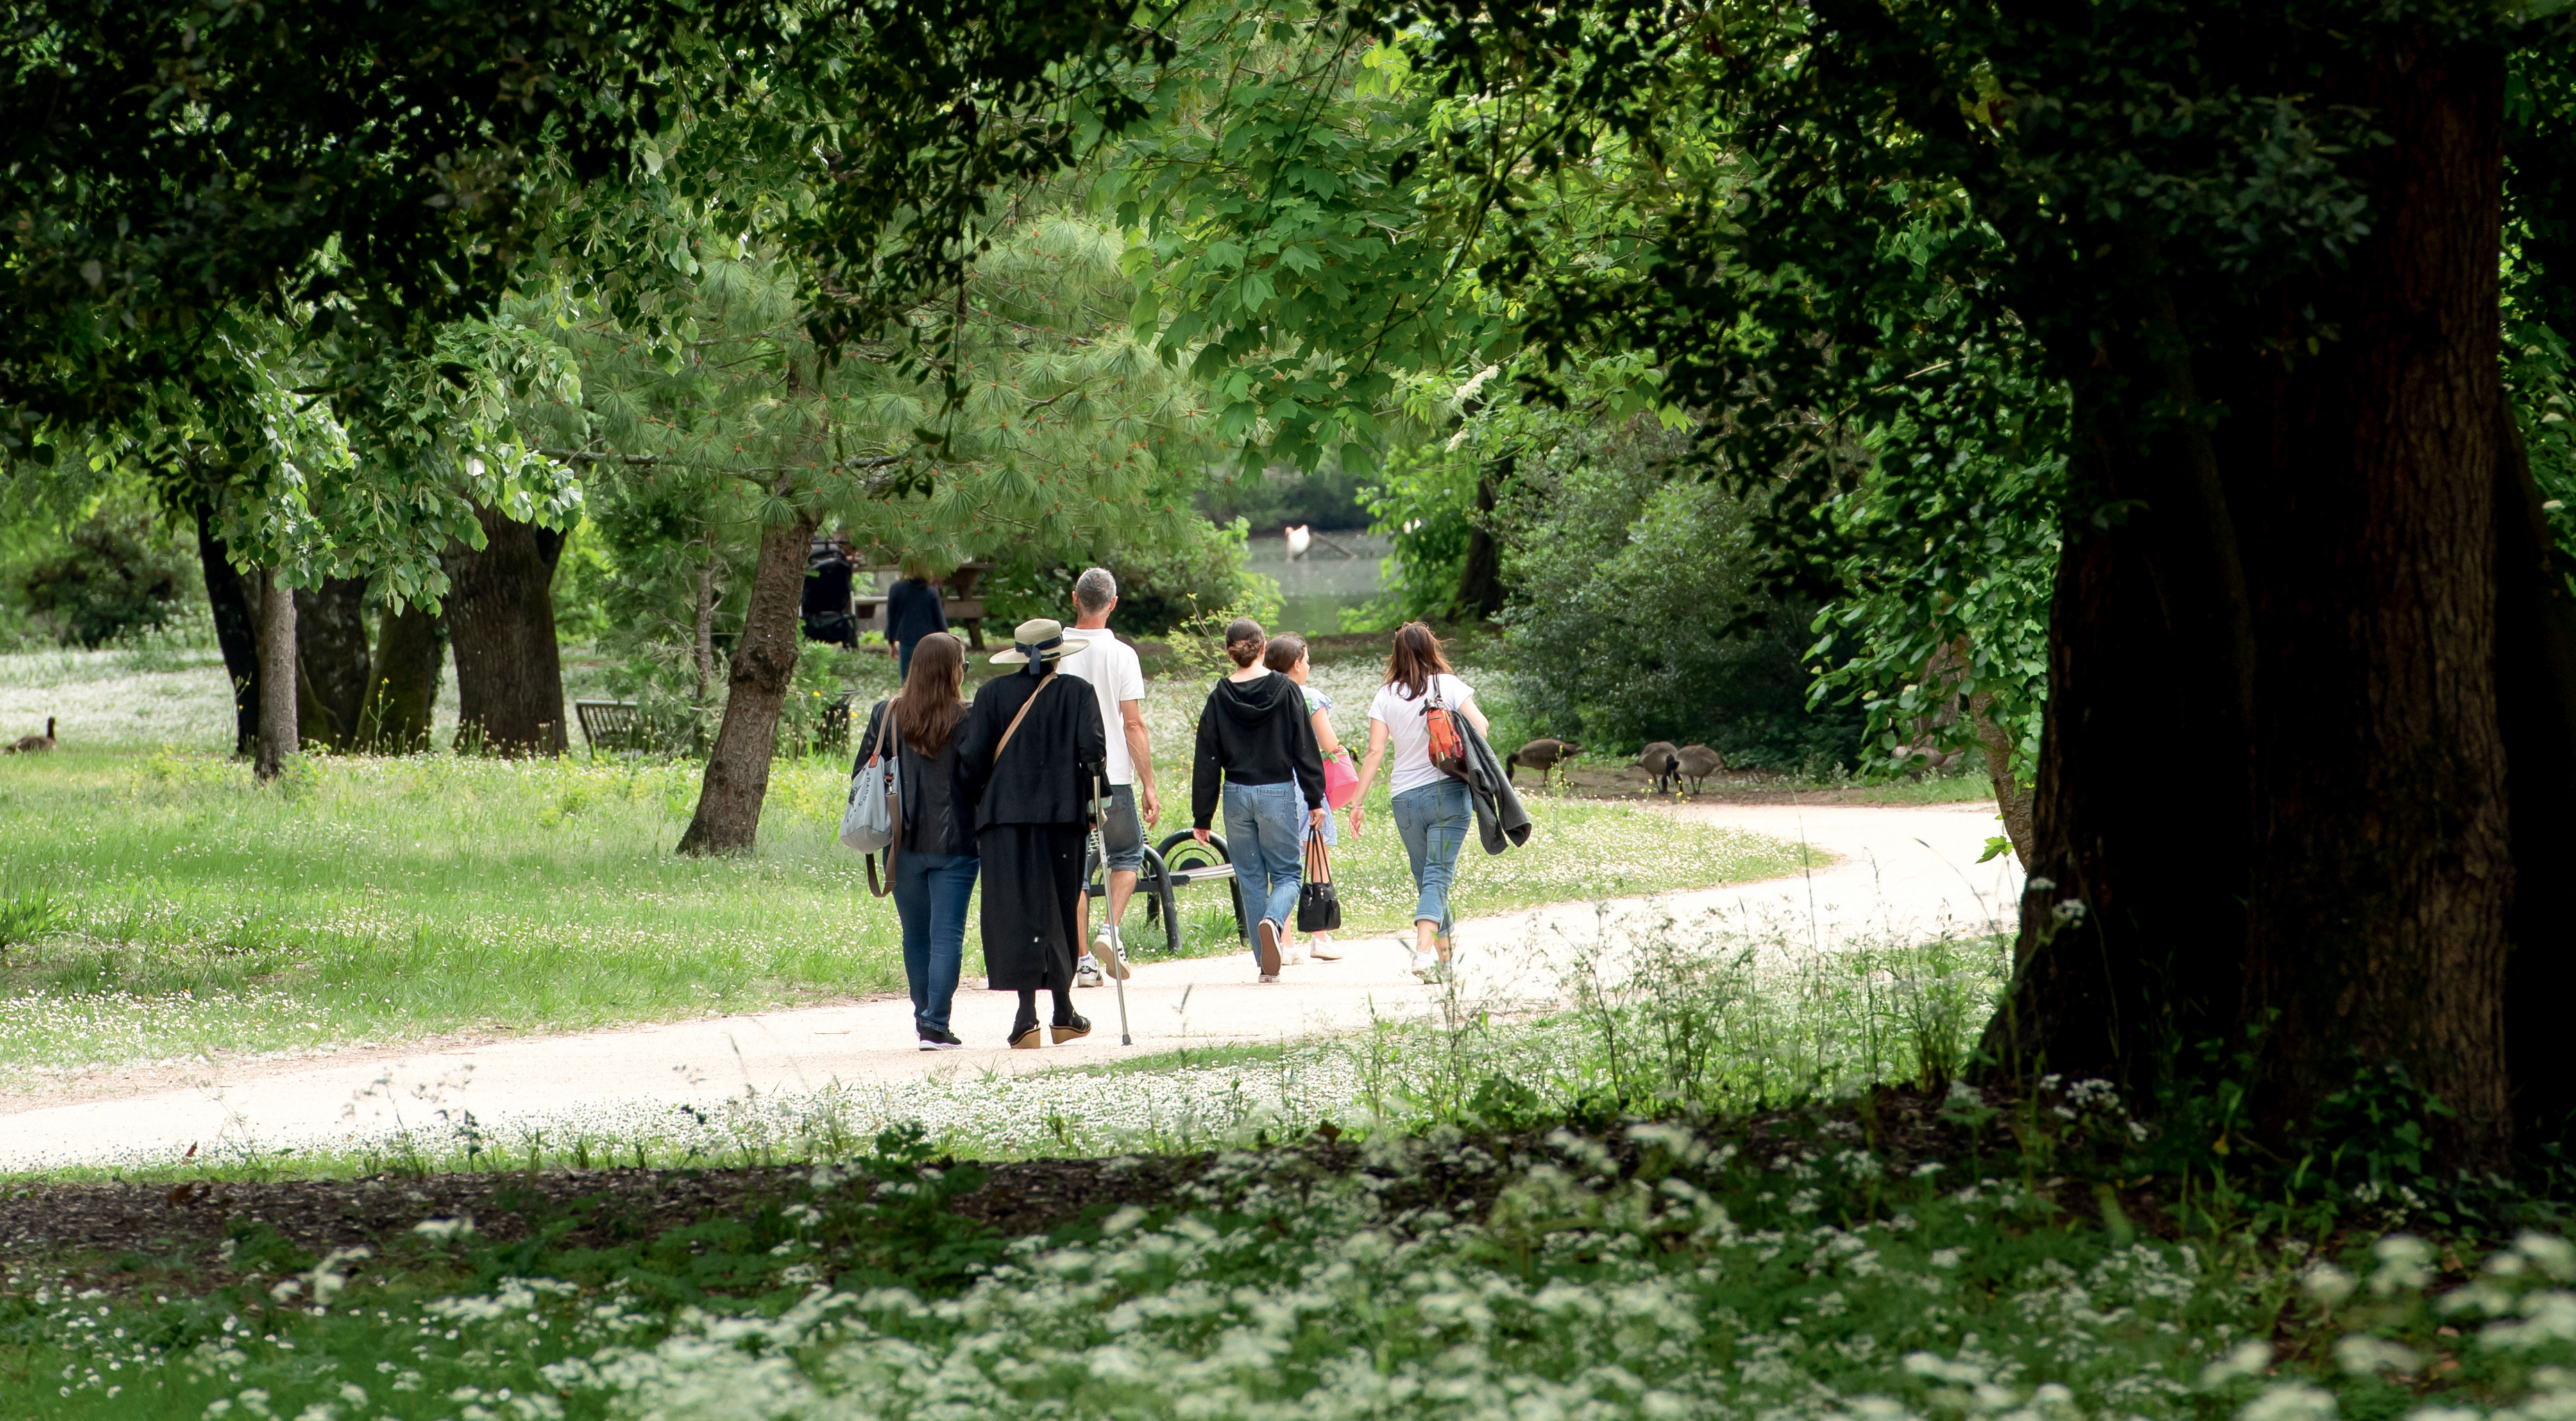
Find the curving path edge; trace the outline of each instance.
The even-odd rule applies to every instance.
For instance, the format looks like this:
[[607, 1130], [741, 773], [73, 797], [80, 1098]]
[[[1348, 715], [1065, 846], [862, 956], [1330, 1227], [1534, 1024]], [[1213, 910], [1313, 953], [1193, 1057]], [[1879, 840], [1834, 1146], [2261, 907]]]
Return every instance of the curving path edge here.
[[831, 1083], [912, 1081], [937, 1073], [1015, 1072], [1100, 1063], [1180, 1046], [1281, 1041], [1357, 1031], [1375, 1018], [1437, 1011], [1445, 1000], [1538, 1004], [1554, 1000], [1569, 957], [1670, 923], [1690, 932], [1752, 939], [1772, 965], [1858, 946], [1987, 931], [2014, 912], [2022, 882], [2011, 861], [1975, 862], [1998, 827], [1991, 804], [1876, 808], [1698, 803], [1673, 806], [1673, 814], [1805, 842], [1834, 856], [1829, 867], [1778, 879], [1601, 903], [1562, 904], [1460, 923], [1456, 995], [1418, 983], [1407, 970], [1407, 950], [1386, 935], [1346, 940], [1344, 960], [1293, 965], [1281, 985], [1259, 986], [1245, 956], [1142, 964], [1125, 991], [1134, 1045], [1119, 1046], [1117, 1000], [1107, 987], [1077, 994], [1095, 1029], [1088, 1040], [1030, 1053], [1001, 1049], [1013, 1000], [968, 984], [957, 999], [953, 1029], [973, 1045], [963, 1050], [924, 1054], [913, 1044], [908, 1000], [893, 998], [550, 1036], [233, 1063], [85, 1081], [77, 1092], [0, 1097], [0, 1172], [97, 1162], [177, 1163], [192, 1146], [318, 1147], [453, 1122], [467, 1109], [487, 1132], [536, 1125], [607, 1106], [713, 1110], [726, 1101], [809, 1092]]

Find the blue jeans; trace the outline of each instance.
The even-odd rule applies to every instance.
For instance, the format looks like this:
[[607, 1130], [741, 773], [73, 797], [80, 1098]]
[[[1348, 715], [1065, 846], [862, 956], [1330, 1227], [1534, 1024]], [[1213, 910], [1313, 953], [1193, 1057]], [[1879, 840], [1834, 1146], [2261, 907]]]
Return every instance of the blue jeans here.
[[902, 925], [903, 956], [918, 1029], [946, 1032], [962, 966], [962, 943], [967, 921], [967, 911], [981, 864], [977, 857], [897, 853], [892, 893]]
[[1265, 918], [1278, 925], [1283, 939], [1293, 929], [1302, 873], [1302, 847], [1308, 809], [1295, 781], [1267, 785], [1223, 785], [1225, 831], [1247, 920], [1243, 927], [1250, 933], [1253, 923]]
[[1433, 921], [1444, 938], [1453, 926], [1448, 901], [1459, 854], [1474, 820], [1469, 789], [1463, 781], [1446, 779], [1395, 795], [1391, 802], [1392, 816], [1404, 845], [1418, 892], [1415, 922]]

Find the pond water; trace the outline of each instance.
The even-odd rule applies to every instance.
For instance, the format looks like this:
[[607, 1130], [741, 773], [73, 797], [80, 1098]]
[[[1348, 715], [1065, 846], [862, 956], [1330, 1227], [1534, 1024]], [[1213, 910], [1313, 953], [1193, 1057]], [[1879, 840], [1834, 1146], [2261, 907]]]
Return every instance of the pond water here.
[[1384, 537], [1352, 532], [1318, 533], [1303, 559], [1290, 561], [1284, 536], [1273, 532], [1251, 537], [1247, 567], [1278, 582], [1283, 598], [1279, 630], [1291, 630], [1310, 635], [1340, 631], [1340, 611], [1372, 601], [1379, 594], [1381, 564], [1390, 549]]

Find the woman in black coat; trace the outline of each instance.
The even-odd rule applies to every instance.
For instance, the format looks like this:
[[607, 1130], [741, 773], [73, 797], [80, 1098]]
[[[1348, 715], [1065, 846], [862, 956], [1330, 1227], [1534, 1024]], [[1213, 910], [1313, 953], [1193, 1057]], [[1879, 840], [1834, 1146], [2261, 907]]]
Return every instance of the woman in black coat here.
[[1035, 1049], [1040, 1043], [1034, 993], [1043, 988], [1053, 994], [1053, 1040], [1059, 1044], [1087, 1035], [1091, 1024], [1073, 1010], [1069, 992], [1082, 939], [1083, 875], [1095, 778], [1106, 758], [1105, 732], [1095, 696], [1087, 681], [1055, 671], [1055, 663], [1073, 649], [1056, 621], [1038, 618], [1016, 628], [1014, 648], [992, 657], [995, 663], [1025, 665], [1026, 674], [995, 677], [978, 690], [959, 751], [960, 781], [975, 805], [976, 836], [983, 872], [981, 927], [990, 988], [1019, 992], [1020, 1008], [1009, 1038], [1014, 1049]]

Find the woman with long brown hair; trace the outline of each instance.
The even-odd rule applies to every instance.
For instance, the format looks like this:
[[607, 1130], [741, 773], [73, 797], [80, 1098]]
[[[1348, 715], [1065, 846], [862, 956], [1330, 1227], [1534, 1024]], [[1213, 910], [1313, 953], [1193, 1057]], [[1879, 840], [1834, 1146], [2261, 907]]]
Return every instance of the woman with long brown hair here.
[[1362, 832], [1365, 796], [1392, 749], [1391, 810], [1418, 890], [1412, 970], [1426, 982], [1446, 980], [1452, 955], [1450, 896], [1457, 858], [1475, 817], [1469, 786], [1433, 760], [1433, 711], [1463, 716], [1480, 735], [1491, 733], [1470, 687], [1454, 675], [1430, 626], [1416, 620], [1395, 631], [1385, 682], [1369, 707], [1370, 741], [1351, 808], [1354, 838]]
[[964, 647], [955, 636], [942, 632], [923, 635], [913, 646], [909, 670], [897, 695], [873, 708], [860, 759], [874, 764], [889, 746], [900, 756], [901, 827], [890, 870], [891, 890], [902, 926], [904, 960], [921, 1050], [953, 1049], [963, 1044], [949, 1028], [951, 1007], [962, 969], [962, 938], [979, 868], [972, 804], [958, 783], [958, 734], [970, 710], [962, 695]]

